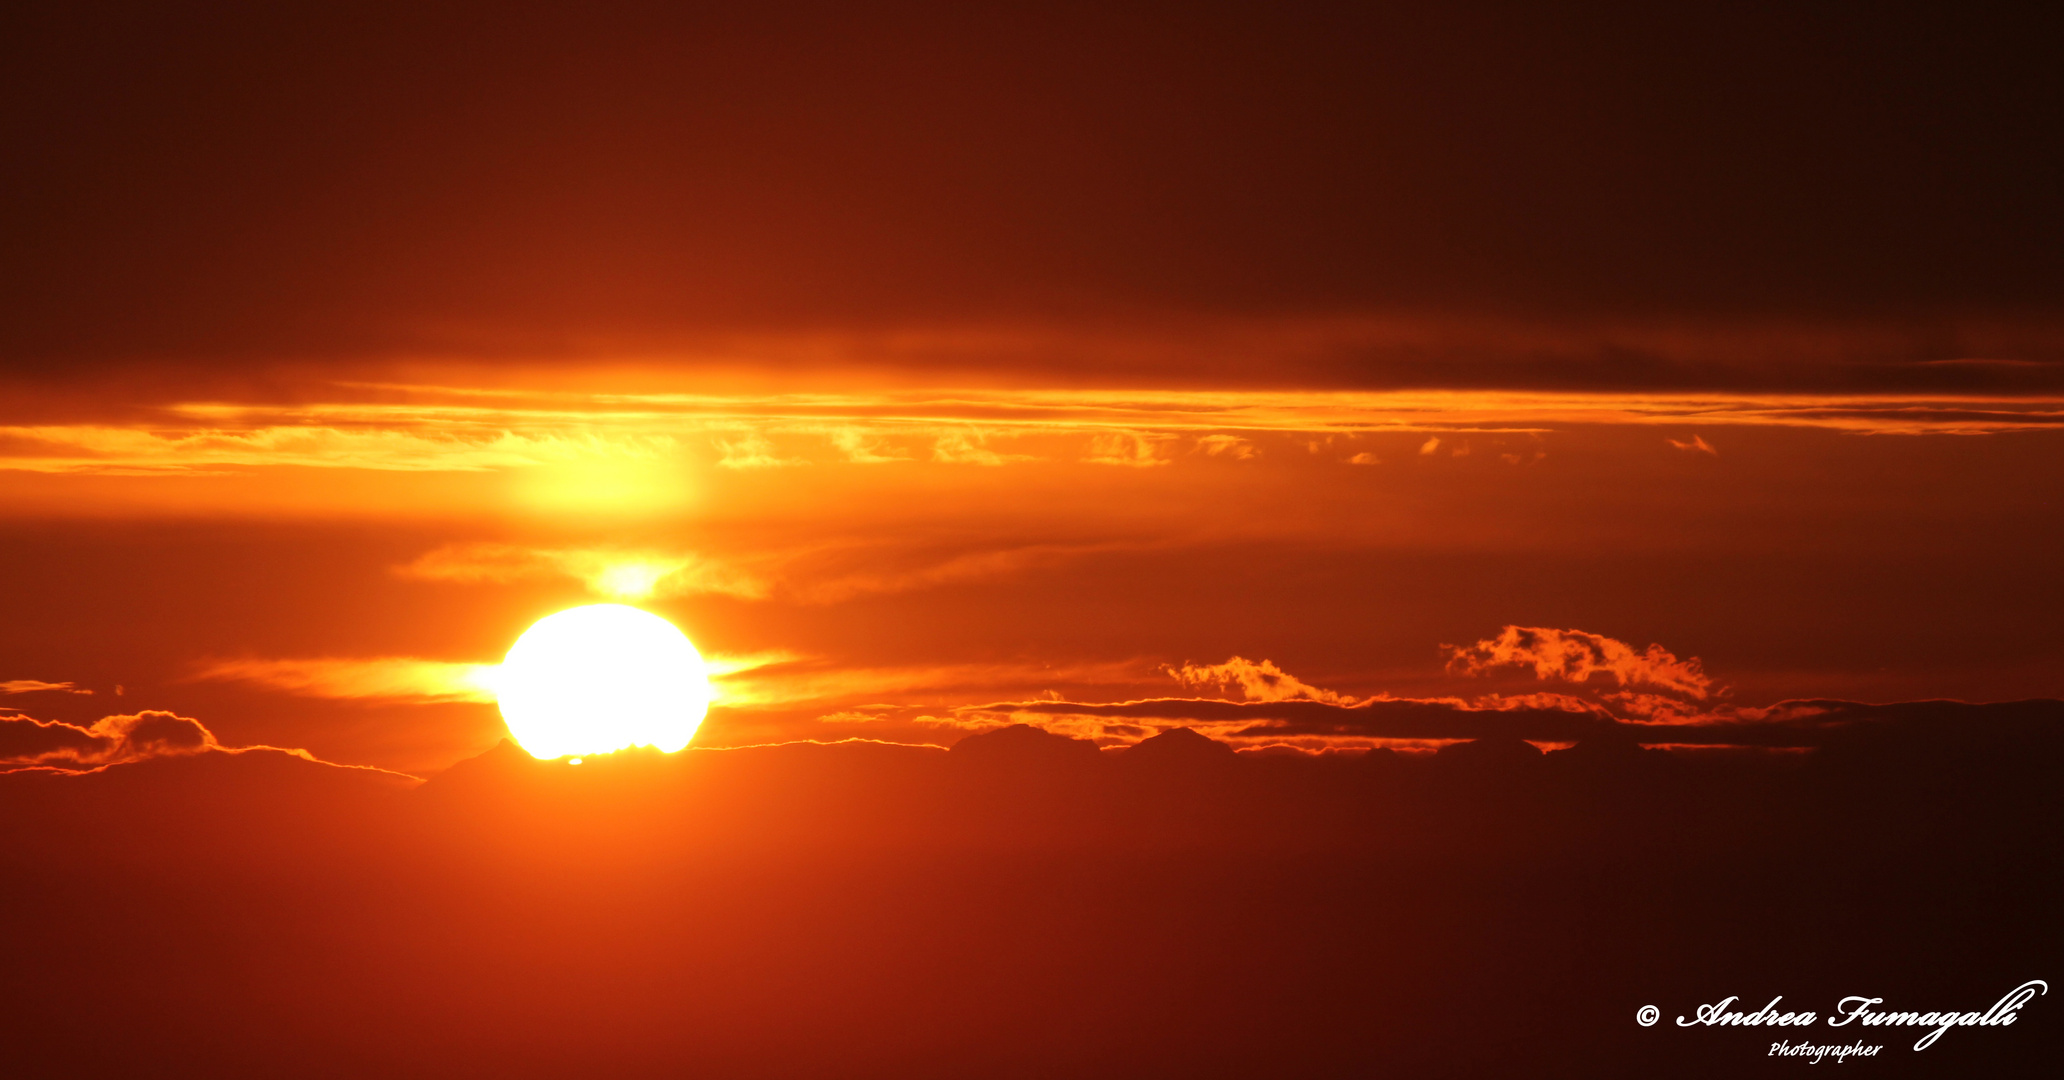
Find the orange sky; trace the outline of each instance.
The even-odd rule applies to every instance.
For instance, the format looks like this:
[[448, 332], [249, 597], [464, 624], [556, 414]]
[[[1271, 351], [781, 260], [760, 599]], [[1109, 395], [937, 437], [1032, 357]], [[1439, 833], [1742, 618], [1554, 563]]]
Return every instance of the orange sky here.
[[[1995, 700], [2064, 694], [2053, 611], [2060, 398], [1992, 393], [1210, 387], [1182, 380], [1073, 387], [1031, 370], [950, 384], [934, 372], [823, 368], [808, 377], [648, 362], [641, 365], [371, 365], [279, 368], [239, 396], [28, 383], [6, 425], [0, 471], [15, 618], [6, 626], [10, 709], [48, 721], [159, 707], [201, 719], [224, 743], [302, 746], [329, 760], [428, 773], [490, 746], [502, 731], [482, 674], [532, 620], [571, 604], [623, 598], [668, 615], [714, 658], [721, 693], [699, 745], [861, 738], [938, 743], [1029, 715], [1008, 702], [1198, 699], [1358, 702], [1377, 696], [1610, 711], [1627, 719], [1724, 718], [1793, 698]], [[1573, 630], [1703, 663], [1711, 684], [1697, 692], [1608, 666], [1572, 677], [1522, 659], [1459, 672], [1444, 649], [1495, 638], [1508, 625]], [[1371, 736], [1257, 729], [1178, 705], [1147, 721], [1043, 707], [1040, 722], [1119, 745], [1170, 724], [1197, 723], [1251, 745], [1371, 745]], [[1293, 689], [1238, 681], [1242, 663], [1275, 665]], [[1185, 665], [1228, 665], [1213, 679], [1177, 677]]]
[[[2064, 864], [2064, 68], [2055, 6], [983, 2], [16, 3], [0, 11], [0, 1075], [243, 1077], [1736, 1077], [1789, 1039], [1885, 1044], [1883, 1069], [1991, 1077], [2054, 1075], [2064, 924], [2039, 914]], [[1691, 1027], [1664, 1017], [1866, 1000], [1943, 1023], [2019, 994], [2018, 1013], [1927, 1041], [1898, 1024]], [[608, 601], [663, 615], [706, 659], [715, 699], [687, 747], [683, 643], [648, 617], [610, 608], [556, 622], [580, 647], [498, 666], [541, 618]], [[652, 744], [603, 754], [550, 728], [570, 716]], [[582, 752], [544, 761], [505, 736], [498, 685], [533, 743]]]
[[[1053, 712], [1063, 702], [1442, 699], [1450, 709], [1571, 708], [1732, 721], [1788, 698], [1997, 700], [2064, 694], [2054, 543], [2064, 388], [2064, 225], [2051, 29], [2011, 17], [1575, 10], [901, 5], [802, 5], [727, 10], [657, 6], [42, 12], [4, 36], [9, 168], [0, 180], [0, 587], [0, 708], [70, 724], [157, 707], [201, 720], [226, 743], [304, 747], [331, 760], [434, 772], [500, 736], [480, 675], [534, 619], [565, 606], [637, 591], [720, 661], [723, 696], [701, 736], [707, 744], [860, 737], [939, 743], [1025, 713], [1113, 743], [1200, 717]], [[1458, 672], [1449, 660], [1515, 626], [1704, 662], [1703, 697], [1602, 669], [1575, 682], [1522, 657]], [[1304, 691], [1171, 676], [1235, 661], [1283, 672]], [[1242, 741], [1365, 744], [1375, 731], [1318, 733], [1269, 717]]]

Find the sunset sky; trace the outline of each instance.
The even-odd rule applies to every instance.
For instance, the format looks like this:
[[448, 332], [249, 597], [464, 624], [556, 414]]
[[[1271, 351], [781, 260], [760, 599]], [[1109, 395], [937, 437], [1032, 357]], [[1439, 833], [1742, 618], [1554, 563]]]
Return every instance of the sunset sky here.
[[[1436, 746], [1449, 719], [1323, 730], [1258, 707], [1234, 715], [1177, 700], [1126, 717], [1053, 705], [1171, 699], [1350, 706], [1372, 698], [1439, 699], [1452, 709], [1606, 710], [1628, 720], [1775, 719], [1790, 699], [1983, 701], [2064, 696], [2064, 171], [2053, 113], [2029, 103], [2054, 78], [2039, 35], [1981, 19], [1857, 24], [1834, 10], [1740, 19], [1603, 10], [1552, 16], [1197, 9], [1173, 17], [1092, 8], [976, 13], [770, 8], [756, 15], [250, 11], [20, 15], [8, 65], [7, 253], [0, 348], [1, 707], [42, 722], [169, 709], [224, 743], [305, 748], [323, 759], [428, 775], [500, 739], [490, 667], [532, 620], [569, 605], [611, 598], [671, 617], [712, 658], [720, 695], [697, 744], [864, 738], [948, 745], [967, 732], [1041, 716], [1040, 722], [1117, 746], [1190, 722], [1249, 746]], [[1495, 643], [1509, 626], [1571, 634]]]
[[[964, 1080], [1736, 1076], [1823, 1059], [1771, 1046], [1883, 1043], [1859, 1068], [1893, 1076], [2053, 1076], [2063, 1048], [2064, 926], [2048, 910], [2064, 862], [2064, 18], [2038, 5], [581, 3], [10, 3], [0, 20], [0, 1075], [27, 1077]], [[1678, 1021], [1776, 999], [1820, 1016], [1782, 1029]], [[1829, 1028], [1836, 1002], [1868, 999], [1881, 1016], [1952, 1018]]]

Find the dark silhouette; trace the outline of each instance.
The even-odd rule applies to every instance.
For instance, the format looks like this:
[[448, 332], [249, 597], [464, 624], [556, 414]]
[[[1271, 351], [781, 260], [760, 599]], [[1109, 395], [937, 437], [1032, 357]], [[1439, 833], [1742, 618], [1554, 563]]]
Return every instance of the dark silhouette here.
[[[10, 1075], [307, 1076], [1729, 1076], [1799, 1063], [1766, 1055], [1772, 1041], [1855, 1042], [1856, 1031], [1677, 1027], [1673, 1018], [1729, 996], [1827, 1013], [1842, 996], [1868, 993], [1908, 1007], [1981, 1009], [2027, 978], [2056, 978], [2064, 944], [2047, 899], [2060, 870], [2060, 702], [1980, 706], [1935, 702], [1855, 708], [1819, 750], [1661, 751], [1610, 730], [1549, 754], [1492, 736], [1428, 753], [1257, 755], [1178, 729], [1115, 753], [1022, 724], [965, 738], [950, 751], [859, 742], [537, 761], [507, 742], [412, 789], [393, 776], [273, 752], [206, 750], [69, 775], [45, 771], [0, 775], [0, 854], [6, 869], [5, 1031]], [[1957, 1028], [1924, 1053], [1909, 1049], [1922, 1032], [1862, 1035], [1888, 1048], [1862, 1066], [1889, 1075], [2048, 1076], [2062, 1029], [2051, 999], [2036, 998], [2013, 1027]], [[1651, 1029], [1634, 1022], [1646, 1003], [1666, 1017]]]

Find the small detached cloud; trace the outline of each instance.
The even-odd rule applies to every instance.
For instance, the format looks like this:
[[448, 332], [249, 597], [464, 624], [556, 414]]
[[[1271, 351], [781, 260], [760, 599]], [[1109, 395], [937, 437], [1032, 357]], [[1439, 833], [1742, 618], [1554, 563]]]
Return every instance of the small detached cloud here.
[[784, 458], [777, 455], [773, 443], [762, 434], [751, 433], [734, 440], [719, 439], [713, 440], [720, 454], [717, 464], [721, 467], [735, 469], [780, 467], [809, 464], [804, 458]]
[[1718, 452], [1715, 448], [1704, 440], [1701, 436], [1694, 434], [1689, 441], [1674, 439], [1667, 440], [1670, 445], [1682, 451], [1695, 452], [1701, 452], [1708, 455], [1717, 456]]
[[1199, 437], [1196, 441], [1198, 450], [1208, 456], [1223, 457], [1233, 460], [1251, 460], [1259, 456], [1260, 449], [1244, 437], [1227, 434], [1214, 434]]
[[866, 431], [856, 426], [832, 431], [829, 435], [831, 442], [845, 455], [847, 462], [854, 464], [878, 464], [913, 460], [909, 455], [897, 452], [884, 446]]
[[1609, 675], [1619, 687], [1647, 687], [1703, 701], [1716, 690], [1697, 657], [1682, 660], [1655, 643], [1640, 651], [1623, 642], [1586, 631], [1507, 625], [1496, 638], [1484, 639], [1465, 647], [1443, 645], [1450, 673], [1471, 676], [1485, 675], [1504, 667], [1531, 667], [1539, 679], [1583, 683], [1595, 675]]
[[1139, 433], [1123, 432], [1093, 436], [1090, 441], [1088, 456], [1082, 459], [1085, 463], [1137, 467], [1156, 467], [1170, 464], [1169, 459], [1158, 457], [1157, 444], [1163, 439]]
[[940, 435], [935, 439], [932, 460], [937, 463], [1000, 466], [1010, 461], [1032, 460], [1029, 455], [1000, 453], [986, 447], [988, 436], [983, 432], [970, 430], [950, 432]]
[[16, 680], [0, 681], [0, 692], [8, 695], [43, 692], [61, 692], [79, 695], [90, 695], [94, 693], [91, 689], [78, 688], [73, 682], [53, 682], [31, 679], [20, 679]]
[[1185, 664], [1180, 667], [1164, 666], [1163, 670], [1186, 687], [1200, 688], [1221, 687], [1229, 689], [1237, 687], [1248, 701], [1272, 702], [1305, 700], [1345, 706], [1360, 703], [1360, 699], [1313, 686], [1284, 671], [1271, 660], [1252, 661], [1234, 655], [1226, 662], [1214, 665]]

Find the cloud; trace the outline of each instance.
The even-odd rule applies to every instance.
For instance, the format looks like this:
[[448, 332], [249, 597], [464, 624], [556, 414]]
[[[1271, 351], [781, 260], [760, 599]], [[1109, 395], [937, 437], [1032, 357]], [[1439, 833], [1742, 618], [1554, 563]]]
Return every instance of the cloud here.
[[992, 663], [862, 667], [843, 667], [776, 652], [757, 670], [743, 667], [720, 682], [720, 704], [732, 707], [766, 708], [805, 703], [834, 703], [842, 705], [840, 722], [854, 722], [860, 715], [874, 720], [873, 706], [845, 704], [856, 701], [875, 701], [916, 693], [931, 699], [1000, 687], [1037, 687], [1043, 685], [1133, 685], [1139, 682], [1139, 665], [1125, 662], [1067, 665]]
[[1236, 460], [1251, 460], [1259, 455], [1259, 448], [1244, 437], [1227, 434], [1215, 434], [1197, 437], [1198, 449], [1209, 456], [1217, 457], [1221, 456]]
[[236, 427], [236, 410], [189, 404], [175, 409], [188, 424], [162, 423], [130, 428], [91, 424], [0, 427], [7, 451], [0, 454], [0, 468], [47, 472], [123, 475], [207, 474], [244, 467], [271, 466], [413, 472], [432, 471], [473, 472], [665, 455], [676, 449], [668, 434], [613, 434], [607, 439], [564, 428], [524, 431], [503, 422], [483, 424], [478, 410], [460, 424], [447, 417], [376, 415], [369, 424], [347, 426], [353, 407], [306, 410], [297, 423], [266, 423]]
[[[1161, 668], [1186, 686], [1238, 688], [1242, 701], [1218, 697], [1155, 697], [1113, 701], [1072, 701], [1050, 691], [1026, 698], [965, 705], [853, 704], [916, 690], [935, 697], [1007, 683], [1136, 684], [1126, 664], [1065, 671], [1000, 665], [770, 672], [763, 705], [774, 708], [800, 701], [820, 702], [819, 723], [838, 726], [865, 725], [924, 742], [955, 732], [981, 732], [1021, 723], [1109, 746], [1126, 746], [1171, 729], [1186, 728], [1245, 748], [1280, 746], [1310, 751], [1377, 746], [1431, 748], [1461, 740], [1494, 738], [1567, 745], [1594, 738], [1653, 747], [1793, 751], [1829, 746], [1864, 732], [1925, 729], [1927, 737], [1953, 741], [1967, 734], [1959, 723], [2051, 723], [2062, 705], [2056, 701], [1976, 705], [1954, 702], [1912, 702], [1876, 705], [1831, 699], [1797, 699], [1762, 707], [1699, 703], [1686, 690], [1670, 694], [1618, 692], [1589, 697], [1557, 692], [1414, 698], [1379, 695], [1359, 699], [1310, 685], [1270, 662], [1235, 657], [1222, 664]], [[1682, 682], [1697, 671], [1665, 654]]]
[[874, 544], [829, 541], [790, 549], [759, 551], [746, 563], [687, 551], [539, 548], [497, 543], [456, 543], [437, 548], [393, 570], [399, 577], [469, 583], [499, 583], [536, 578], [567, 577], [582, 581], [600, 597], [630, 601], [649, 597], [719, 595], [745, 600], [785, 599], [806, 604], [831, 604], [862, 595], [899, 592], [1009, 575], [1032, 568], [1056, 565], [1099, 552], [1136, 549], [1138, 545], [1110, 543], [1038, 544], [966, 552], [911, 565], [910, 553]]
[[1892, 714], [1847, 702], [1795, 701], [1759, 709], [1705, 703], [1718, 692], [1697, 665], [1653, 646], [1643, 652], [1595, 634], [1508, 626], [1503, 634], [1465, 649], [1449, 647], [1451, 671], [1473, 676], [1499, 666], [1532, 666], [1540, 676], [1580, 683], [1603, 671], [1619, 685], [1645, 686], [1662, 692], [1621, 691], [1588, 697], [1553, 692], [1434, 698], [1356, 697], [1310, 685], [1267, 660], [1255, 661], [1236, 656], [1221, 664], [1161, 668], [1185, 687], [1237, 689], [1241, 698], [1161, 697], [1112, 702], [1083, 702], [1044, 698], [964, 706], [918, 715], [883, 705], [834, 717], [839, 722], [900, 721], [979, 731], [1016, 723], [1035, 723], [1101, 742], [1124, 744], [1172, 727], [1187, 727], [1243, 745], [1282, 744], [1314, 748], [1379, 744], [1433, 744], [1460, 739], [1513, 738], [1542, 743], [1567, 743], [1610, 732], [1649, 745], [1799, 748], [1821, 745], [1829, 733]]
[[[349, 700], [383, 700], [421, 704], [452, 702], [494, 703], [500, 664], [448, 662], [404, 657], [342, 658], [235, 659], [207, 663], [190, 677], [196, 680], [241, 682], [300, 696]], [[704, 657], [705, 670], [715, 686], [718, 703], [730, 706], [758, 702], [764, 693], [745, 680], [752, 671], [802, 662], [808, 659], [783, 649], [747, 654], [710, 654]]]
[[1667, 439], [1668, 443], [1679, 450], [1701, 452], [1710, 455], [1717, 456], [1717, 450], [1695, 433], [1689, 441], [1685, 441], [1674, 439]]
[[917, 718], [974, 730], [1014, 723], [1036, 723], [1095, 737], [1116, 721], [1151, 731], [1186, 725], [1215, 738], [1246, 744], [1287, 742], [1315, 747], [1404, 741], [1422, 743], [1485, 738], [1515, 738], [1536, 742], [1571, 742], [1606, 734], [1653, 746], [1795, 749], [1823, 746], [1857, 733], [1884, 728], [1924, 729], [1947, 743], [1982, 732], [1977, 721], [2052, 727], [2061, 704], [2051, 701], [1984, 704], [1938, 701], [1880, 705], [1828, 699], [1789, 700], [1758, 708], [1721, 707], [1706, 713], [1648, 721], [1620, 719], [1600, 705], [1562, 694], [1474, 700], [1378, 697], [1346, 705], [1312, 700], [1246, 701], [1194, 698], [1160, 698], [1104, 703], [1039, 700], [994, 703], [956, 708], [946, 716]]
[[30, 679], [0, 681], [0, 693], [9, 694], [17, 694], [41, 692], [63, 692], [80, 695], [92, 695], [94, 690], [77, 688], [73, 682], [52, 682]]
[[780, 467], [808, 464], [806, 459], [777, 457], [773, 443], [766, 436], [758, 433], [751, 433], [734, 440], [718, 439], [714, 441], [721, 454], [717, 464], [721, 467], [734, 469]]
[[189, 755], [221, 748], [216, 739], [199, 721], [164, 711], [148, 710], [139, 713], [108, 716], [86, 727], [66, 723], [41, 721], [20, 715], [0, 716], [0, 767], [29, 768], [87, 769], [155, 757]]
[[1043, 567], [1053, 567], [1098, 553], [1137, 549], [1138, 545], [1115, 543], [1051, 543], [971, 551], [919, 564], [862, 569], [842, 569], [837, 566], [809, 565], [808, 555], [837, 552], [814, 552], [779, 558], [786, 563], [776, 576], [776, 590], [787, 599], [810, 604], [830, 604], [865, 595], [901, 592], [1004, 577]]
[[1714, 690], [1712, 681], [1703, 671], [1699, 658], [1681, 660], [1655, 643], [1640, 652], [1615, 639], [1583, 631], [1507, 625], [1497, 638], [1484, 639], [1466, 647], [1443, 645], [1449, 672], [1471, 676], [1483, 675], [1501, 667], [1532, 667], [1539, 678], [1584, 683], [1597, 674], [1607, 674], [1621, 687], [1650, 687], [1704, 701]]
[[450, 662], [408, 658], [316, 658], [312, 659], [240, 659], [212, 662], [191, 676], [197, 680], [237, 681], [304, 696], [344, 699], [386, 699], [425, 702], [495, 702], [494, 675], [500, 665]]
[[744, 599], [760, 599], [769, 595], [769, 583], [760, 577], [731, 564], [692, 552], [662, 552], [604, 549], [535, 548], [495, 543], [465, 543], [442, 546], [395, 570], [401, 576], [426, 580], [497, 583], [530, 578], [565, 576], [581, 580], [599, 595], [623, 600], [659, 596], [719, 594]]
[[704, 656], [704, 665], [709, 676], [714, 679], [726, 679], [763, 668], [797, 663], [809, 660], [806, 656], [782, 648], [745, 654], [708, 654]]
[[880, 713], [856, 709], [831, 712], [817, 717], [819, 723], [835, 724], [856, 723], [875, 723], [887, 718]]
[[1153, 467], [1171, 464], [1169, 459], [1158, 457], [1156, 447], [1160, 439], [1137, 432], [1118, 432], [1091, 436], [1088, 455], [1082, 459], [1085, 463], [1113, 465], [1129, 467]]
[[1004, 455], [988, 449], [983, 445], [988, 440], [986, 434], [978, 432], [949, 432], [936, 437], [932, 457], [933, 462], [953, 464], [971, 464], [987, 466], [1000, 466], [1013, 459], [1024, 460], [1024, 455]]
[[1360, 452], [1347, 459], [1349, 464], [1361, 466], [1367, 466], [1380, 464], [1380, 460], [1375, 454], [1368, 452]]
[[1234, 701], [1193, 698], [1159, 698], [1111, 703], [1033, 701], [997, 703], [954, 710], [963, 726], [992, 726], [1007, 722], [1057, 723], [1064, 727], [1099, 726], [1115, 720], [1156, 730], [1172, 726], [1193, 727], [1215, 738], [1241, 743], [1305, 740], [1312, 745], [1361, 745], [1394, 740], [1427, 741], [1503, 737], [1574, 742], [1612, 722], [1597, 712], [1537, 707], [1479, 708], [1457, 700], [1381, 698], [1346, 704], [1300, 699], [1273, 701]]
[[1214, 665], [1185, 664], [1180, 667], [1164, 666], [1163, 670], [1183, 685], [1192, 687], [1237, 686], [1247, 700], [1269, 702], [1307, 700], [1339, 705], [1355, 704], [1359, 699], [1313, 686], [1283, 671], [1271, 660], [1252, 661], [1234, 655], [1226, 662]]
[[909, 455], [883, 452], [883, 448], [865, 430], [855, 427], [849, 427], [832, 431], [829, 436], [833, 444], [845, 454], [847, 462], [857, 464], [872, 464], [907, 461], [913, 460]]
[[[1980, 434], [2064, 427], [2064, 363], [1948, 362], [1877, 364], [1878, 374], [1850, 387], [1843, 380], [1871, 365], [1819, 365], [1821, 373], [1846, 373], [1829, 385], [1788, 385], [1784, 377], [1705, 387], [1697, 381], [1646, 392], [1614, 387], [1612, 379], [1530, 391], [1518, 388], [1561, 368], [1525, 363], [1482, 385], [1448, 385], [1426, 374], [1446, 367], [1402, 368], [1389, 389], [1269, 388], [1201, 390], [1172, 387], [1144, 373], [1135, 389], [974, 388], [948, 381], [924, 390], [877, 388], [830, 394], [695, 395], [508, 388], [499, 390], [331, 379], [305, 389], [315, 400], [292, 406], [214, 401], [152, 402], [150, 418], [121, 424], [104, 418], [0, 426], [0, 470], [140, 476], [217, 475], [269, 467], [419, 472], [518, 472], [540, 487], [531, 495], [553, 506], [590, 498], [644, 503], [684, 489], [679, 474], [709, 464], [699, 449], [714, 427], [718, 468], [735, 470], [806, 464], [817, 458], [870, 463], [904, 459], [884, 446], [930, 438], [934, 463], [999, 465], [1036, 456], [996, 450], [991, 440], [1060, 435], [1087, 441], [1089, 463], [1146, 463], [1142, 443], [1190, 437], [1203, 452], [1238, 458], [1259, 453], [1256, 432], [1312, 438], [1393, 432], [1421, 437], [1420, 454], [1436, 454], [1448, 432], [1542, 432], [1578, 425], [1626, 425], [1803, 427], [1859, 433]], [[1691, 452], [1718, 452], [1696, 435], [1671, 442]]]

